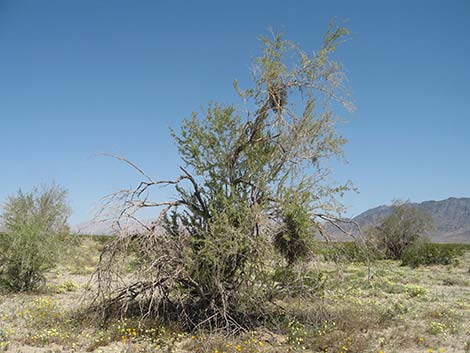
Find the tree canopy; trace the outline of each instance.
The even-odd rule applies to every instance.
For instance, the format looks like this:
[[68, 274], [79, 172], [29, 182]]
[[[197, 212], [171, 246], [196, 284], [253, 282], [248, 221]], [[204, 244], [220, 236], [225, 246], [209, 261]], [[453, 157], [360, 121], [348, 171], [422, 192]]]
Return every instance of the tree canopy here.
[[[272, 295], [272, 281], [269, 276], [278, 256], [285, 258], [285, 264], [291, 266], [309, 253], [315, 231], [324, 234], [323, 220], [333, 222], [341, 205], [337, 200], [350, 186], [332, 184], [329, 170], [322, 162], [334, 157], [342, 158], [342, 146], [346, 141], [336, 130], [339, 106], [351, 110], [345, 76], [339, 63], [331, 58], [337, 47], [348, 36], [348, 30], [331, 24], [324, 37], [323, 46], [311, 55], [278, 33], [261, 39], [263, 50], [261, 56], [253, 60], [252, 87], [242, 90], [236, 81], [234, 85], [241, 103], [230, 105], [212, 103], [202, 112], [184, 120], [180, 130], [171, 131], [184, 165], [180, 167], [181, 175], [173, 180], [154, 180], [130, 161], [120, 158], [135, 168], [145, 178], [132, 190], [124, 190], [109, 196], [107, 205], [117, 203], [119, 212], [116, 222], [119, 231], [115, 240], [104, 249], [97, 274], [100, 285], [98, 295], [105, 317], [137, 306], [142, 314], [177, 320], [189, 329], [205, 325], [225, 328], [236, 327], [251, 314], [260, 300]], [[139, 261], [131, 279], [118, 275], [119, 256], [126, 256], [131, 248]], [[163, 185], [172, 185], [175, 189], [174, 200], [150, 201], [150, 189]], [[139, 210], [154, 206], [160, 213], [150, 224], [139, 218]]]

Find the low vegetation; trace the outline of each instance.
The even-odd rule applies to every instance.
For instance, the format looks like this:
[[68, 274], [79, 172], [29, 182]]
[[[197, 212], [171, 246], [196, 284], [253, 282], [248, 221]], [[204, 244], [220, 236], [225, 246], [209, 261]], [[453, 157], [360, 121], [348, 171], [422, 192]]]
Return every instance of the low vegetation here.
[[[234, 353], [243, 352], [339, 352], [343, 353], [394, 352], [398, 353], [427, 352], [469, 352], [470, 344], [470, 247], [457, 244], [432, 244], [437, 249], [452, 249], [460, 254], [452, 265], [432, 265], [415, 268], [404, 266], [397, 260], [376, 260], [367, 265], [361, 256], [355, 258], [354, 243], [317, 243], [320, 253], [303, 265], [303, 276], [298, 276], [299, 271], [275, 274], [278, 292], [276, 301], [270, 304], [274, 315], [269, 325], [262, 325], [230, 336], [201, 328], [189, 333], [177, 325], [162, 323], [149, 318], [143, 320], [131, 317], [111, 319], [105, 327], [90, 319], [88, 298], [95, 284], [89, 282], [90, 276], [83, 268], [97, 268], [99, 254], [107, 237], [79, 237], [74, 248], [76, 258], [83, 254], [83, 260], [76, 262], [64, 257], [46, 276], [48, 285], [35, 292], [0, 295], [0, 350], [11, 352], [218, 352]], [[312, 289], [311, 301], [295, 294], [295, 285], [300, 290]], [[339, 265], [331, 256], [332, 252], [344, 254]], [[130, 263], [127, 271], [133, 270]]]
[[411, 246], [405, 251], [402, 257], [402, 264], [407, 266], [416, 267], [420, 265], [431, 265], [436, 264], [449, 265], [455, 263], [458, 259], [468, 248], [468, 244], [438, 244], [432, 243], [424, 239], [422, 239]]

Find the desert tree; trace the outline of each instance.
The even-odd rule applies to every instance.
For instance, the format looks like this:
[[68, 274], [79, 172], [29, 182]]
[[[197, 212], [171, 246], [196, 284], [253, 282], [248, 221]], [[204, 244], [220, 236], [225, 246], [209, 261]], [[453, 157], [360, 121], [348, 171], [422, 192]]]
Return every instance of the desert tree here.
[[6, 233], [0, 236], [0, 286], [5, 289], [17, 291], [26, 291], [35, 289], [45, 282], [44, 273], [55, 265], [65, 237], [68, 235], [69, 229], [67, 223], [67, 219], [70, 213], [66, 198], [66, 190], [52, 183], [53, 185], [36, 188], [29, 192], [18, 191], [16, 195], [9, 197], [4, 204], [2, 218]]
[[[309, 253], [314, 233], [325, 234], [325, 222], [336, 222], [341, 206], [337, 199], [349, 188], [349, 184], [339, 185], [331, 181], [331, 171], [324, 166], [324, 161], [333, 158], [342, 158], [342, 146], [346, 141], [337, 131], [338, 109], [352, 109], [345, 75], [340, 64], [331, 58], [339, 45], [348, 37], [348, 30], [332, 24], [324, 36], [323, 43], [317, 52], [307, 53], [296, 44], [275, 33], [261, 39], [263, 48], [260, 56], [253, 60], [251, 73], [252, 87], [243, 90], [235, 81], [234, 87], [240, 98], [238, 106], [212, 103], [202, 112], [184, 120], [180, 129], [171, 132], [183, 162], [180, 175], [173, 180], [155, 180], [132, 162], [120, 156], [115, 156], [135, 169], [143, 179], [133, 190], [122, 190], [105, 198], [106, 209], [115, 209], [116, 238], [103, 250], [96, 276], [98, 283], [97, 303], [104, 317], [132, 312], [144, 317], [176, 321], [188, 329], [203, 327], [232, 329], [261, 318], [259, 302], [269, 296], [269, 273], [277, 259], [283, 257], [286, 265], [295, 264]], [[152, 201], [152, 189], [163, 185], [174, 187], [174, 199]], [[122, 259], [131, 254], [137, 259], [131, 273], [122, 273]], [[150, 207], [158, 211], [152, 222], [145, 221], [140, 212]]]
[[376, 243], [378, 247], [384, 254], [386, 258], [398, 260], [402, 258], [408, 248], [414, 245], [418, 242], [423, 240], [425, 235], [433, 229], [433, 225], [432, 218], [426, 213], [407, 202], [397, 200], [393, 202], [391, 214], [384, 218], [377, 226], [373, 226], [369, 231], [369, 236], [372, 241]]

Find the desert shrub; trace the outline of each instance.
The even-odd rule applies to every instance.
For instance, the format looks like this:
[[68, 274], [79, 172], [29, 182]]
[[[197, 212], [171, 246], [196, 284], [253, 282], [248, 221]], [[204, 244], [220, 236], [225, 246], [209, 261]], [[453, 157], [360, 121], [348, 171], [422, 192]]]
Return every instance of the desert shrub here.
[[386, 258], [397, 260], [401, 259], [406, 250], [422, 239], [425, 234], [432, 229], [432, 219], [427, 214], [408, 203], [397, 201], [392, 205], [392, 213], [383, 219], [381, 223], [377, 226], [371, 227], [368, 231], [368, 238], [375, 242], [377, 246], [383, 253]]
[[[143, 316], [177, 321], [188, 330], [203, 327], [240, 330], [240, 325], [256, 324], [261, 316], [260, 303], [268, 302], [272, 277], [268, 275], [278, 259], [286, 266], [291, 267], [305, 258], [310, 251], [314, 229], [321, 233], [325, 221], [334, 222], [340, 208], [338, 198], [350, 185], [331, 185], [328, 178], [329, 170], [323, 166], [325, 159], [341, 156], [341, 148], [345, 141], [336, 131], [336, 108], [339, 104], [348, 108], [347, 94], [344, 90], [341, 66], [330, 58], [347, 31], [332, 25], [325, 36], [323, 45], [316, 54], [310, 55], [291, 42], [284, 40], [281, 35], [274, 35], [272, 39], [263, 38], [263, 53], [254, 63], [253, 87], [245, 90], [235, 87], [242, 100], [242, 105], [211, 104], [203, 113], [184, 120], [180, 131], [173, 131], [173, 136], [185, 166], [180, 167], [181, 175], [173, 180], [154, 180], [133, 163], [121, 157], [117, 157], [136, 169], [145, 179], [132, 190], [127, 189], [110, 196], [105, 203], [118, 211], [116, 222], [117, 235], [103, 250], [97, 273], [98, 283], [97, 303], [104, 317], [134, 313]], [[154, 188], [162, 185], [175, 186], [175, 196], [170, 200], [152, 202]], [[128, 256], [130, 250], [135, 258], [128, 274], [123, 277], [122, 258]], [[151, 222], [143, 218], [141, 210], [156, 207], [160, 215]]]
[[431, 243], [425, 239], [421, 239], [408, 248], [402, 255], [402, 265], [413, 267], [417, 267], [421, 265], [448, 265], [454, 263], [458, 257], [462, 255], [466, 248], [463, 244], [439, 244]]
[[58, 294], [62, 293], [71, 292], [75, 291], [79, 289], [79, 285], [77, 283], [72, 280], [66, 280], [60, 284], [53, 287], [54, 291]]
[[44, 273], [55, 265], [65, 238], [68, 233], [67, 218], [70, 212], [66, 202], [66, 190], [54, 185], [40, 189], [36, 188], [27, 193], [20, 191], [14, 196], [9, 197], [5, 204], [2, 216], [6, 232], [0, 239], [0, 286], [8, 290], [21, 291], [33, 290], [45, 282]]
[[319, 255], [320, 253], [326, 261], [332, 261], [338, 263], [351, 262], [366, 263], [370, 261], [378, 260], [383, 258], [383, 254], [373, 243], [365, 242], [328, 242], [330, 243], [322, 242], [317, 246]]
[[424, 297], [426, 296], [428, 292], [426, 288], [422, 287], [423, 286], [409, 284], [405, 286], [406, 292], [410, 297]]

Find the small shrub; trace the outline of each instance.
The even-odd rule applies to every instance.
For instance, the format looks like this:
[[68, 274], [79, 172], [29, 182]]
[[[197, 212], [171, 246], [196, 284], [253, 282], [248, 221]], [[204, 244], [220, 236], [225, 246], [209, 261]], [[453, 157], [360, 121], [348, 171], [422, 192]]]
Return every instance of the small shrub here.
[[321, 243], [318, 251], [326, 261], [333, 261], [338, 263], [351, 262], [365, 263], [372, 260], [377, 260], [383, 258], [383, 254], [372, 244], [368, 242], [364, 243], [354, 242], [333, 242], [329, 243]]
[[399, 302], [396, 302], [391, 304], [391, 305], [387, 307], [382, 315], [382, 321], [384, 322], [388, 320], [391, 320], [400, 315], [406, 314], [409, 310], [409, 308], [403, 304]]
[[6, 234], [0, 236], [0, 287], [15, 291], [27, 291], [35, 289], [44, 284], [45, 280], [44, 273], [55, 265], [58, 257], [63, 240], [68, 232], [67, 219], [71, 211], [66, 203], [66, 191], [54, 185], [40, 190], [36, 188], [27, 194], [20, 190], [16, 196], [12, 196], [7, 199], [2, 216], [4, 225], [6, 229]]
[[305, 325], [295, 320], [293, 320], [288, 323], [288, 329], [287, 342], [291, 345], [297, 347], [302, 346], [306, 343], [304, 343], [305, 339], [308, 335], [308, 331], [305, 327]]
[[427, 289], [423, 287], [416, 285], [407, 285], [406, 287], [406, 291], [410, 297], [423, 297], [427, 295]]
[[421, 240], [408, 248], [402, 256], [402, 265], [413, 267], [417, 267], [421, 265], [449, 265], [455, 262], [457, 257], [461, 255], [466, 248], [463, 246], [455, 246], [455, 244], [437, 244], [431, 243], [425, 240]]
[[59, 294], [63, 293], [76, 291], [79, 287], [75, 282], [71, 280], [67, 280], [62, 283], [58, 285], [57, 285], [53, 288], [56, 293]]
[[428, 326], [428, 327], [427, 331], [431, 334], [435, 335], [442, 334], [446, 331], [446, 327], [443, 323], [435, 321], [431, 321]]

